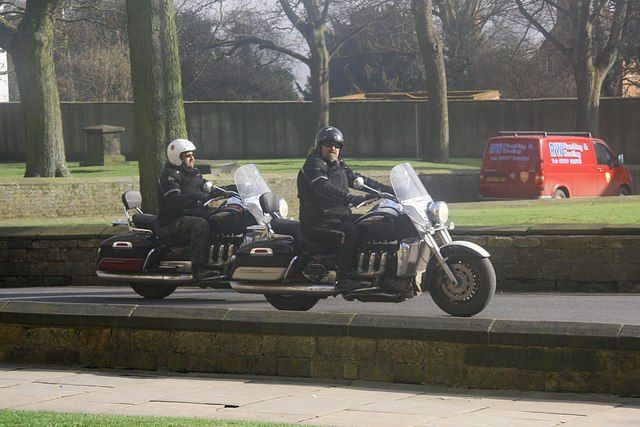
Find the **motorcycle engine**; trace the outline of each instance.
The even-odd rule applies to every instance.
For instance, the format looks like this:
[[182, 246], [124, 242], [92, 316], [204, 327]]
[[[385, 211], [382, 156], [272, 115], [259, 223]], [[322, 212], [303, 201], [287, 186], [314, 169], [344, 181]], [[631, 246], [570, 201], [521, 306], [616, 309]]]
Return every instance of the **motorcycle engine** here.
[[323, 264], [317, 264], [309, 263], [303, 271], [303, 276], [309, 280], [315, 283], [334, 283], [336, 279], [336, 272], [332, 270], [328, 270]]

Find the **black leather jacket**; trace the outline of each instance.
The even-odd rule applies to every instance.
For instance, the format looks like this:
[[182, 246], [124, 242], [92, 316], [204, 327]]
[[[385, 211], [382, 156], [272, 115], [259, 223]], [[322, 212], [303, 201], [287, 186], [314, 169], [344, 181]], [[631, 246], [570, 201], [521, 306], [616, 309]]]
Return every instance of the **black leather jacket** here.
[[203, 191], [203, 187], [206, 181], [196, 167], [190, 169], [183, 166], [177, 166], [167, 163], [158, 180], [159, 211], [158, 226], [163, 227], [183, 216], [207, 216], [207, 210], [199, 201], [208, 194]]
[[349, 192], [349, 187], [353, 188], [353, 182], [358, 177], [363, 177], [366, 185], [381, 191], [393, 194], [393, 188], [354, 172], [340, 159], [334, 162], [328, 162], [316, 155], [310, 155], [306, 160], [297, 177], [298, 198], [300, 199], [300, 213], [299, 217], [301, 221], [320, 221], [326, 219], [345, 219], [350, 215], [351, 211], [348, 206], [353, 196]]

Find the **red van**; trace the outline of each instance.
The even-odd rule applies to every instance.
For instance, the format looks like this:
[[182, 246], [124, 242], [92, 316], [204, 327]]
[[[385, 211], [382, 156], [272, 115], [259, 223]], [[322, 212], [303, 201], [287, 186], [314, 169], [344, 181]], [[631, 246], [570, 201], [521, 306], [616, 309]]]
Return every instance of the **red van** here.
[[603, 140], [593, 137], [588, 133], [576, 133], [525, 131], [500, 132], [498, 137], [490, 138], [484, 152], [480, 176], [480, 194], [482, 198], [561, 198], [587, 196], [631, 195], [631, 177], [629, 171], [623, 165], [623, 154], [614, 155], [612, 150]]

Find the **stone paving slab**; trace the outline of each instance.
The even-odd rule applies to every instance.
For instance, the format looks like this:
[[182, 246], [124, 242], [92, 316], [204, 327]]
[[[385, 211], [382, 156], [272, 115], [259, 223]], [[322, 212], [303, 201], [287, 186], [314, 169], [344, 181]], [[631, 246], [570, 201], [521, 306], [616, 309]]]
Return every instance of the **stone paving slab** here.
[[305, 421], [304, 424], [317, 425], [344, 426], [390, 427], [388, 426], [400, 427], [404, 427], [425, 425], [432, 421], [439, 419], [439, 417], [433, 416], [408, 414], [370, 412], [356, 410], [347, 410]]
[[640, 425], [640, 402], [636, 399], [602, 395], [459, 389], [429, 386], [358, 382], [331, 383], [306, 379], [289, 379], [228, 375], [207, 375], [128, 371], [105, 371], [0, 365], [0, 408], [40, 411], [164, 416], [235, 420], [255, 420], [285, 423], [344, 426], [552, 426], [560, 424], [570, 426]]

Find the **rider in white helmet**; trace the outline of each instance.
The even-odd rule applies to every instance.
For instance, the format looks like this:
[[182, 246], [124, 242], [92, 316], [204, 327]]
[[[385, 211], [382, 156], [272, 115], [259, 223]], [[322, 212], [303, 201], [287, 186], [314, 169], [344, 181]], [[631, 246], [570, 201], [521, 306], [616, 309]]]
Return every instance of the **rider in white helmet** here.
[[187, 237], [190, 241], [192, 269], [195, 282], [201, 281], [218, 274], [207, 267], [208, 256], [210, 243], [210, 225], [208, 219], [208, 210], [202, 205], [218, 195], [209, 192], [205, 186], [207, 182], [195, 166], [195, 145], [187, 139], [176, 139], [167, 146], [167, 157], [168, 161], [158, 181], [159, 195], [159, 216], [158, 221], [160, 237], [166, 240], [183, 240]]

